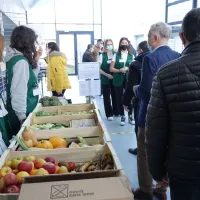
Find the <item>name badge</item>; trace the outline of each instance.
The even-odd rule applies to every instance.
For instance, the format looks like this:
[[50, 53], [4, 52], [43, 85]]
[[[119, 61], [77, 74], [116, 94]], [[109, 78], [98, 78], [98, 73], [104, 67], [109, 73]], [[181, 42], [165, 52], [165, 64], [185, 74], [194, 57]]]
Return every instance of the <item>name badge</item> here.
[[111, 64], [111, 60], [109, 60], [108, 59], [107, 64]]
[[124, 60], [122, 59], [120, 59], [119, 62], [122, 63], [123, 62], [124, 64]]
[[35, 88], [33, 91], [33, 96], [37, 96], [40, 95], [40, 89], [39, 88]]

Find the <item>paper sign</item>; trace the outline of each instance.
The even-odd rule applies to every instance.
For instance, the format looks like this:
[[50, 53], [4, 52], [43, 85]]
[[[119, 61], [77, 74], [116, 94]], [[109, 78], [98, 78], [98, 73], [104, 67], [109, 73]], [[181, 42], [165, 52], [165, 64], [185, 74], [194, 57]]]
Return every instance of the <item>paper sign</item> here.
[[78, 76], [79, 80], [94, 79], [99, 79], [100, 77], [100, 63], [98, 62], [91, 62], [87, 63], [79, 63], [78, 66]]
[[0, 62], [0, 67], [1, 71], [5, 71], [6, 70], [6, 66], [5, 62]]
[[84, 81], [79, 81], [79, 92], [80, 96], [97, 96], [101, 94], [100, 85], [100, 80], [88, 80]]

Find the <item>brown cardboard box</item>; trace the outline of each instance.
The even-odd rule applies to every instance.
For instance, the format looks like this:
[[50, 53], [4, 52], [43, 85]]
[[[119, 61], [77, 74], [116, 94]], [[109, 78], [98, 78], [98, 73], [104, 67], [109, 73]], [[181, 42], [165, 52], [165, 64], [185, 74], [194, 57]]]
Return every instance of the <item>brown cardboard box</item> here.
[[128, 179], [124, 176], [122, 172], [117, 170], [112, 172], [106, 171], [108, 172], [94, 172], [90, 174], [73, 174], [70, 176], [63, 176], [57, 175], [53, 177], [34, 177], [26, 178], [20, 193], [19, 200], [62, 200], [60, 199], [67, 200], [133, 200], [133, 195], [129, 186]]

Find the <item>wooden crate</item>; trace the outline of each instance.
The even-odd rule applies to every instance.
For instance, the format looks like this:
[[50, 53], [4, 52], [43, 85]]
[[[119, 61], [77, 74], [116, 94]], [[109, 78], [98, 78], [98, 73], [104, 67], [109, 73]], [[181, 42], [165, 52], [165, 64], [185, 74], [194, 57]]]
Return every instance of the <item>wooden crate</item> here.
[[58, 115], [62, 114], [64, 112], [75, 112], [88, 111], [92, 111], [96, 109], [99, 109], [97, 108], [96, 107], [96, 103], [94, 104], [70, 104], [66, 106], [57, 106], [45, 107], [41, 107], [43, 106], [39, 103], [33, 112], [37, 112], [42, 110], [50, 113], [54, 113]]
[[[44, 139], [48, 139], [53, 136], [58, 136], [63, 138], [67, 138], [68, 143], [69, 142], [73, 140], [79, 136], [83, 137], [86, 141], [87, 143], [91, 145], [95, 145], [99, 144], [103, 145], [106, 143], [104, 142], [110, 141], [110, 138], [108, 134], [106, 133], [105, 135], [101, 126], [94, 126], [96, 127], [77, 128], [71, 128], [56, 130], [47, 130], [35, 131], [37, 139], [40, 140]], [[9, 148], [15, 151], [18, 150], [18, 143], [15, 141], [14, 141], [10, 144]], [[17, 135], [18, 137], [22, 138], [22, 133], [25, 128], [26, 127], [22, 127]], [[93, 146], [89, 147], [81, 147], [84, 148], [92, 148]], [[68, 149], [69, 151], [72, 149]]]
[[5, 162], [14, 158], [19, 157], [31, 156], [32, 155], [41, 158], [49, 157], [53, 157], [56, 159], [56, 163], [57, 162], [65, 160], [67, 162], [83, 163], [89, 160], [97, 160], [101, 158], [99, 157], [105, 153], [111, 153], [113, 157], [115, 165], [115, 168], [121, 170], [122, 168], [121, 164], [115, 151], [111, 143], [109, 142], [105, 144], [100, 146], [95, 146], [92, 148], [75, 148], [71, 150], [73, 151], [68, 151], [68, 149], [46, 150], [26, 151], [13, 151], [9, 149], [5, 151], [0, 160], [0, 167], [1, 169]]

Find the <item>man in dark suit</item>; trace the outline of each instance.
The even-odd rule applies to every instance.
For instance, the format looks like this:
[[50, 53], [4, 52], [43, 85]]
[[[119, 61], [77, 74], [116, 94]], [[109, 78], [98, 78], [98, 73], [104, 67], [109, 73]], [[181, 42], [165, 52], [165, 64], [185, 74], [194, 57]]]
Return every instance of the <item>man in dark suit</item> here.
[[138, 174], [139, 184], [140, 188], [134, 192], [135, 198], [139, 199], [152, 200], [153, 196], [153, 193], [161, 200], [166, 200], [167, 198], [166, 193], [167, 189], [167, 185], [157, 185], [156, 189], [153, 191], [152, 184], [152, 176], [150, 173], [148, 166], [145, 149], [145, 124], [146, 120], [145, 120], [147, 112], [147, 108], [150, 98], [150, 93], [152, 86], [152, 81], [158, 70], [161, 66], [169, 62], [178, 58], [179, 54], [175, 51], [171, 50], [169, 46], [167, 46], [169, 39], [171, 35], [171, 27], [164, 23], [160, 22], [151, 26], [148, 36], [148, 41], [149, 45], [152, 50], [152, 52], [144, 58], [142, 66], [142, 72], [140, 85], [134, 87], [134, 91], [136, 96], [141, 100], [138, 117], [138, 154], [137, 158], [138, 168]]

